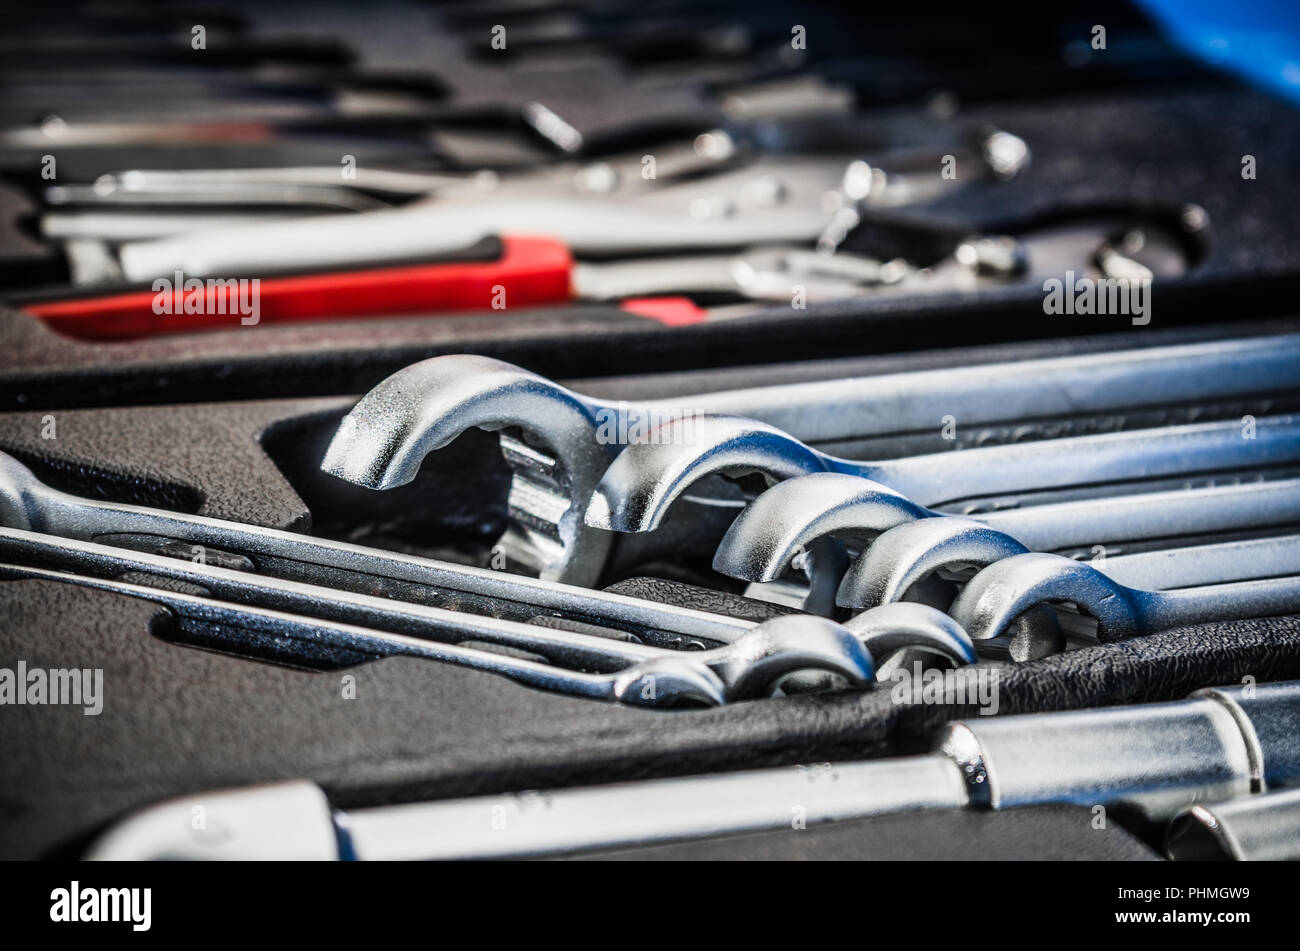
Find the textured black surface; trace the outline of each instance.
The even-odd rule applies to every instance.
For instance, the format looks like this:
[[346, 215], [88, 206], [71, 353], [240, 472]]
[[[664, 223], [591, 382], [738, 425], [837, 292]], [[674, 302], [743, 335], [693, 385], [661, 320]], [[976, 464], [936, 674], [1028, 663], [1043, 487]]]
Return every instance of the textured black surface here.
[[507, 474], [494, 437], [475, 430], [434, 456], [426, 471], [411, 484], [384, 493], [360, 488], [321, 473], [318, 466], [325, 446], [350, 402], [337, 400], [283, 400], [273, 401], [8, 414], [0, 416], [0, 447], [32, 466], [39, 476], [58, 488], [90, 497], [190, 511], [262, 525], [308, 531], [313, 529], [312, 512], [322, 513], [316, 533], [363, 540], [397, 522], [402, 530], [387, 533], [391, 543], [453, 544], [460, 539], [494, 539], [502, 530]]
[[732, 594], [656, 577], [638, 577], [625, 580], [609, 587], [612, 592], [647, 600], [679, 605], [698, 610], [706, 610], [755, 621], [761, 621], [774, 617], [798, 612], [793, 609]]
[[[1, 774], [0, 847], [7, 858], [78, 848], [86, 835], [123, 812], [169, 796], [298, 776], [316, 779], [342, 807], [421, 799], [925, 750], [933, 730], [950, 718], [974, 714], [967, 708], [894, 705], [889, 690], [787, 698], [702, 711], [655, 712], [617, 707], [529, 690], [490, 675], [404, 658], [383, 659], [348, 671], [309, 672], [198, 650], [157, 637], [169, 628], [166, 612], [132, 600], [43, 582], [8, 582], [0, 586], [0, 665], [104, 668], [105, 711], [93, 718], [77, 708], [38, 706], [9, 707], [0, 718], [0, 744], [6, 751]], [[1002, 713], [1178, 698], [1205, 684], [1300, 676], [1300, 619], [1192, 628], [1009, 668], [1001, 684]], [[343, 698], [346, 675], [355, 676], [355, 700]]]
[[[103, 495], [114, 501], [187, 508], [197, 501], [201, 514], [285, 528], [307, 528], [311, 517], [305, 505], [258, 444], [257, 435], [286, 413], [283, 405], [247, 402], [230, 405], [218, 423], [205, 407], [185, 406], [101, 410], [91, 413], [74, 411], [10, 414], [0, 417], [0, 447], [28, 461], [44, 463], [37, 472], [57, 487], [80, 494]], [[328, 408], [340, 416], [346, 405], [336, 402], [298, 406], [304, 415]]]
[[[940, 706], [895, 706], [887, 691], [796, 697], [705, 711], [653, 712], [580, 701], [527, 689], [493, 676], [409, 659], [387, 659], [356, 668], [357, 700], [342, 700], [341, 671], [312, 673], [170, 643], [167, 613], [129, 599], [41, 582], [0, 583], [0, 666], [104, 667], [107, 708], [99, 718], [55, 707], [12, 707], [2, 711], [0, 840], [5, 856], [32, 855], [74, 846], [103, 822], [150, 801], [209, 788], [302, 776], [317, 780], [344, 806], [714, 770], [920, 751], [943, 721], [974, 712]], [[339, 533], [378, 534], [400, 507], [442, 513], [478, 508], [463, 473], [482, 471], [484, 445], [433, 454], [418, 481], [402, 491], [333, 496], [305, 459], [346, 406], [346, 401], [311, 400], [55, 412], [57, 439], [42, 439], [42, 412], [0, 416], [0, 447], [18, 452], [61, 488], [83, 492], [110, 472], [103, 497], [184, 508], [271, 525], [307, 527], [305, 495], [330, 513], [325, 524]], [[1001, 712], [1021, 712], [1177, 698], [1202, 685], [1300, 676], [1300, 621], [1287, 619], [1212, 626], [1086, 650], [1004, 670]], [[632, 580], [619, 591], [760, 617], [768, 608], [672, 582]], [[288, 479], [259, 448], [259, 435], [292, 463]]]

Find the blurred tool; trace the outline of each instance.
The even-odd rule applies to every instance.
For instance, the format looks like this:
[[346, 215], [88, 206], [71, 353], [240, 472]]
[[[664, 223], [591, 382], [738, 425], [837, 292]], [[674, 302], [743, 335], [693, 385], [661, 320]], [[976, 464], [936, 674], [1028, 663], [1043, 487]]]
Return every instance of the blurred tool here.
[[[968, 719], [950, 724], [936, 740], [937, 752], [924, 756], [748, 771], [336, 812], [317, 785], [303, 781], [177, 799], [136, 813], [109, 831], [86, 855], [92, 859], [239, 859], [260, 857], [334, 859], [461, 859], [554, 854], [791, 827], [793, 805], [807, 825], [905, 811], [960, 807], [1002, 809], [1049, 803], [1113, 806], [1159, 823], [1189, 804], [1228, 800], [1249, 806], [1256, 795], [1300, 779], [1300, 682], [1202, 690], [1183, 701], [1070, 712]], [[228, 834], [218, 839], [191, 836], [186, 818], [200, 802]]]

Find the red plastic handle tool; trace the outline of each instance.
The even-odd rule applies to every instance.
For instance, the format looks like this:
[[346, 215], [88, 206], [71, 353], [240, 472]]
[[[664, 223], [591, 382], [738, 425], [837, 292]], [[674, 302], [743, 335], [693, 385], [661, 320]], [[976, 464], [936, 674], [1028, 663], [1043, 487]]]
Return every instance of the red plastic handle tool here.
[[[261, 279], [256, 287], [256, 323], [291, 322], [375, 315], [453, 311], [490, 310], [569, 301], [572, 297], [572, 257], [567, 245], [549, 238], [502, 236], [502, 254], [497, 260], [445, 262]], [[201, 295], [198, 289], [140, 290], [73, 300], [31, 302], [22, 306], [59, 331], [83, 339], [116, 340], [167, 333], [231, 328], [252, 325], [253, 285], [212, 286], [205, 280]]]

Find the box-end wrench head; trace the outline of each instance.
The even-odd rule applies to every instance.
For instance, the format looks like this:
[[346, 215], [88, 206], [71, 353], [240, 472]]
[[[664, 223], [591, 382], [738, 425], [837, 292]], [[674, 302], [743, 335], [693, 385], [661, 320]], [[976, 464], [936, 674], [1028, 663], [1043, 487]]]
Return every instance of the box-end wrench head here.
[[881, 606], [875, 610], [863, 612], [845, 622], [844, 626], [862, 641], [880, 669], [896, 652], [916, 650], [941, 657], [955, 667], [977, 662], [975, 646], [967, 633], [953, 618], [934, 608], [922, 604], [901, 602]]
[[671, 504], [697, 481], [714, 474], [738, 476], [759, 472], [773, 482], [828, 469], [829, 458], [772, 426], [743, 417], [709, 415], [667, 422], [656, 429], [648, 441], [626, 447], [613, 461], [600, 480], [587, 509], [586, 524], [601, 529], [632, 533], [652, 531], [658, 527]]
[[[1169, 537], [1189, 530], [1208, 532], [1291, 525], [1300, 519], [1300, 479], [1284, 479], [1276, 481], [1175, 490], [1034, 506], [983, 515], [976, 520], [947, 517], [924, 524], [901, 525], [880, 535], [846, 573], [836, 600], [845, 607], [867, 607], [897, 599], [934, 570], [959, 565], [982, 567], [1008, 556], [1030, 550], [1045, 551], [1098, 542]], [[1130, 555], [1097, 563], [1108, 574], [1124, 582], [1149, 587], [1181, 586], [1153, 582], [1116, 572], [1137, 566]], [[1245, 578], [1223, 576], [1223, 581]], [[1184, 584], [1202, 583], [1191, 579]]]
[[729, 528], [715, 552], [713, 568], [727, 576], [754, 582], [773, 582], [785, 571], [795, 556], [823, 538], [839, 533], [876, 535], [894, 527], [936, 514], [875, 481], [842, 473], [820, 472], [793, 478], [772, 486], [750, 503]]
[[[757, 582], [775, 581], [800, 551], [814, 551], [833, 533], [875, 534], [918, 520], [947, 521], [898, 493], [868, 479], [840, 473], [817, 473], [791, 479], [771, 487], [746, 508], [732, 525], [715, 554], [714, 568], [723, 574]], [[1032, 612], [1017, 621], [1012, 632], [999, 645], [1012, 660], [1028, 660], [1058, 652], [1065, 644], [1054, 614], [1045, 610]], [[845, 623], [852, 628], [883, 616], [868, 610]], [[921, 604], [904, 604], [896, 600], [894, 606], [921, 609], [946, 617], [935, 609]], [[814, 585], [820, 582], [818, 565], [814, 559]], [[879, 663], [882, 655], [873, 651]]]

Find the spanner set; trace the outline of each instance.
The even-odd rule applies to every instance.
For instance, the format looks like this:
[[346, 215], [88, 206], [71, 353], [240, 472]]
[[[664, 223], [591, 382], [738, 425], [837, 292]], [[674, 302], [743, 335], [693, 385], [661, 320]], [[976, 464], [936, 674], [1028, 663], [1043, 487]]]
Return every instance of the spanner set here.
[[[1129, 2], [1012, 18], [995, 29], [967, 12], [925, 26], [903, 9], [862, 18], [821, 4], [627, 3], [615, 0], [263, 5], [229, 0], [211, 6], [135, 3], [17, 16], [0, 49], [0, 749], [0, 857], [131, 859], [439, 859], [583, 856], [1300, 859], [1300, 848], [1300, 262], [1292, 210], [1267, 180], [1300, 173], [1300, 117], [1292, 105], [1184, 52], [1164, 24]], [[1052, 833], [1015, 831], [1050, 812]], [[101, 683], [93, 705], [68, 685]]]

